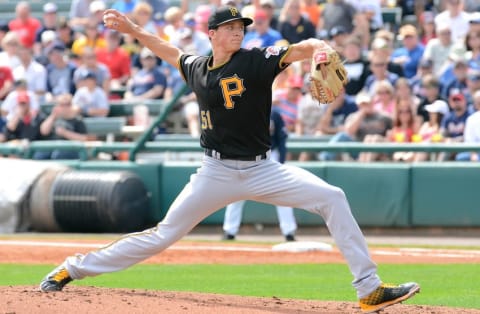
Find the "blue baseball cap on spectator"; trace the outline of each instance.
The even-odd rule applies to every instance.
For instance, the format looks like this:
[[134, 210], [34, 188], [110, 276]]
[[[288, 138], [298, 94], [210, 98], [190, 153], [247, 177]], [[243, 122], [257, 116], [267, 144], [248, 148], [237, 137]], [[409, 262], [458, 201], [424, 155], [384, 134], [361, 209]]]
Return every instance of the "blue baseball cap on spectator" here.
[[91, 79], [96, 79], [96, 75], [93, 71], [87, 70], [83, 71], [82, 71], [80, 75], [80, 79], [82, 80]]
[[195, 22], [195, 17], [193, 13], [189, 12], [184, 15], [183, 20], [186, 26], [193, 27], [194, 27], [196, 23]]
[[45, 52], [47, 55], [55, 51], [63, 53], [66, 49], [66, 45], [59, 41], [54, 41], [46, 48]]
[[162, 12], [158, 12], [153, 15], [153, 19], [154, 23], [158, 26], [162, 26], [166, 24], [166, 20], [165, 22], [164, 16]]

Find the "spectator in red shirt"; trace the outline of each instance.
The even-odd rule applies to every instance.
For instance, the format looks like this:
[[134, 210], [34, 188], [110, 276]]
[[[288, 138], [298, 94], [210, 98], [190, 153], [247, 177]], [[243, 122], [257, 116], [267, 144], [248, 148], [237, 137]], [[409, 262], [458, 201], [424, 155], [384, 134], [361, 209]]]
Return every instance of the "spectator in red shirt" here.
[[10, 68], [6, 66], [0, 66], [0, 100], [4, 100], [6, 96], [13, 88], [13, 77], [12, 72]]
[[29, 3], [25, 1], [20, 1], [16, 6], [16, 18], [10, 21], [8, 26], [9, 26], [10, 31], [14, 31], [18, 34], [20, 41], [25, 47], [32, 48], [35, 41], [35, 35], [37, 31], [41, 26], [40, 21], [35, 18], [31, 16], [31, 12]]
[[105, 35], [107, 47], [96, 49], [97, 60], [107, 66], [111, 75], [111, 81], [110, 86], [112, 90], [114, 90], [120, 87], [125, 86], [131, 75], [131, 61], [128, 53], [120, 46], [122, 38], [122, 34], [113, 30], [107, 30]]

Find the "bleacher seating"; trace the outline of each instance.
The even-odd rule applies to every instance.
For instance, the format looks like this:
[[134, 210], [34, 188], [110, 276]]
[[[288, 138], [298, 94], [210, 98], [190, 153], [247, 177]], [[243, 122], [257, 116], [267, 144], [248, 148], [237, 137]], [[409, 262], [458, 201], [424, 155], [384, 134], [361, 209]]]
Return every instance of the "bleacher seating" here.
[[[454, 143], [438, 143], [434, 144], [424, 143], [407, 143], [403, 144], [395, 143], [335, 143], [307, 141], [302, 141], [300, 137], [299, 139], [287, 142], [288, 151], [295, 153], [304, 151], [313, 152], [329, 151], [336, 152], [372, 152], [391, 153], [401, 151], [424, 152], [450, 152], [473, 151], [480, 151], [480, 144]], [[81, 159], [85, 160], [93, 158], [97, 158], [100, 152], [109, 153], [124, 151], [131, 151], [139, 144], [136, 142], [115, 142], [109, 143], [101, 141], [88, 142], [66, 141], [34, 141], [25, 146], [20, 142], [14, 143], [0, 143], [0, 154], [9, 155], [15, 155], [27, 158], [31, 157], [34, 151], [58, 149], [66, 149], [79, 151], [82, 154]], [[144, 147], [135, 151], [156, 153], [173, 152], [200, 152], [203, 150], [200, 145], [198, 139], [180, 141], [176, 140], [150, 141], [145, 143]]]
[[89, 156], [88, 147], [85, 142], [72, 141], [68, 140], [55, 140], [53, 141], [38, 141], [30, 142], [26, 148], [23, 153], [23, 157], [31, 159], [35, 152], [42, 151], [51, 151], [56, 149], [60, 149], [72, 151], [77, 151], [79, 154], [79, 160], [88, 160]]
[[402, 19], [402, 8], [398, 7], [389, 8], [387, 7], [382, 7], [382, 18], [386, 29], [388, 29], [392, 31], [396, 31], [397, 28], [401, 25]]
[[[133, 115], [135, 106], [140, 105], [144, 105], [148, 107], [149, 115], [154, 116], [159, 115], [165, 108], [166, 104], [161, 100], [151, 100], [153, 101], [138, 102], [138, 101], [134, 102], [124, 101], [114, 101], [110, 102], [110, 106], [109, 117], [124, 117]], [[52, 104], [45, 104], [41, 106], [42, 112], [48, 115], [51, 111], [54, 105]]]
[[123, 133], [123, 129], [127, 121], [126, 117], [87, 117], [83, 119], [86, 126], [88, 134], [93, 134], [97, 136], [117, 135], [121, 135]]
[[[155, 136], [155, 141], [167, 141], [176, 142], [174, 141], [198, 142], [199, 139], [188, 134], [159, 134]], [[306, 135], [300, 135], [290, 134], [288, 138], [288, 143], [297, 142], [326, 142], [332, 137], [329, 135], [314, 136]]]

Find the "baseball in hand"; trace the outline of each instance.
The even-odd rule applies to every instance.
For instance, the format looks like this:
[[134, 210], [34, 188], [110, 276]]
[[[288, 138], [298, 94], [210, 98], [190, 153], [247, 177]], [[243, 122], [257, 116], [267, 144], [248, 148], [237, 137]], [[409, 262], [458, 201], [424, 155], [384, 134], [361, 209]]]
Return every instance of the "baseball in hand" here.
[[106, 26], [110, 27], [114, 25], [115, 23], [114, 21], [116, 17], [115, 15], [116, 14], [110, 13], [103, 15], [103, 21]]

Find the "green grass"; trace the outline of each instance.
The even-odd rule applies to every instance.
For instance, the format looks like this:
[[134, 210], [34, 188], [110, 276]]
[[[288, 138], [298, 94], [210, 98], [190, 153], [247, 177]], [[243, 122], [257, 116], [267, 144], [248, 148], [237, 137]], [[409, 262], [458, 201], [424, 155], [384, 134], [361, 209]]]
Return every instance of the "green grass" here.
[[[192, 291], [250, 296], [257, 296], [305, 299], [356, 301], [355, 293], [350, 284], [352, 278], [345, 264], [261, 265], [147, 265], [141, 264], [121, 272], [86, 279], [71, 283], [77, 285], [88, 286], [181, 291]], [[476, 264], [418, 265], [386, 265], [379, 265], [379, 272], [385, 282], [399, 283], [413, 280], [420, 283], [422, 290], [420, 294], [406, 303], [415, 304], [473, 308], [480, 309], [480, 273]], [[53, 265], [26, 265], [0, 264], [0, 286], [15, 285], [37, 285], [42, 277], [52, 269]]]

